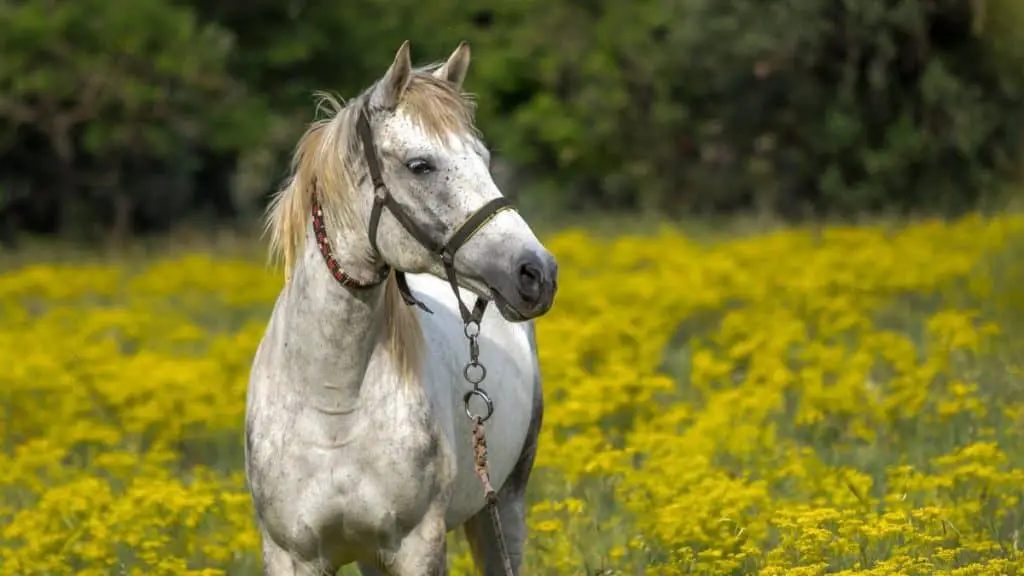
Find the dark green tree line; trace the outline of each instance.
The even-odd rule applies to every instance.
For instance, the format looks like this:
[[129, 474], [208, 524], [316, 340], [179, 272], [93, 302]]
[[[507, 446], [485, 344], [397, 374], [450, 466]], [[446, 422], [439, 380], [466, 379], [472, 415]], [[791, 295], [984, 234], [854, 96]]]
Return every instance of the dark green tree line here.
[[418, 62], [441, 58], [462, 38], [472, 42], [475, 60], [466, 86], [477, 95], [481, 125], [500, 159], [518, 175], [521, 196], [554, 209], [606, 208], [702, 214], [756, 209], [790, 216], [857, 213], [884, 210], [955, 212], [978, 205], [1018, 176], [1024, 116], [1024, 48], [1019, 39], [1024, 10], [1012, 0], [737, 0], [729, 3], [712, 0], [524, 0], [470, 3], [451, 0], [177, 0], [0, 0], [0, 219], [17, 217], [17, 225], [36, 230], [124, 236], [135, 230], [158, 229], [211, 211], [216, 217], [252, 216], [281, 178], [295, 139], [311, 118], [313, 90], [327, 89], [349, 97], [383, 72], [400, 42], [409, 37]]

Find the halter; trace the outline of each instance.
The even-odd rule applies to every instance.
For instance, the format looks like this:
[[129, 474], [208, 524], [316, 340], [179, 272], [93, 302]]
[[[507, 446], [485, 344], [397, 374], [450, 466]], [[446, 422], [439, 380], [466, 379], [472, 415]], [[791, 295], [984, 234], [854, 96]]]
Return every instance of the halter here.
[[[515, 208], [507, 198], [500, 196], [487, 202], [472, 214], [452, 233], [447, 242], [439, 241], [423, 230], [409, 214], [408, 210], [394, 198], [384, 181], [370, 123], [370, 109], [368, 100], [360, 110], [357, 125], [357, 131], [362, 142], [365, 159], [374, 190], [374, 199], [369, 220], [368, 233], [370, 244], [376, 254], [380, 256], [377, 240], [380, 219], [385, 207], [418, 243], [432, 253], [438, 255], [444, 268], [447, 279], [456, 297], [464, 325], [479, 324], [488, 303], [487, 299], [478, 297], [472, 311], [463, 303], [458, 288], [454, 263], [456, 251], [466, 243], [492, 218], [502, 211]], [[385, 280], [391, 268], [385, 264], [378, 272], [377, 278], [370, 282], [359, 282], [341, 270], [331, 252], [324, 227], [321, 207], [314, 197], [313, 208], [313, 227], [323, 256], [328, 267], [337, 281], [346, 287], [367, 288], [377, 285]], [[429, 313], [433, 313], [424, 303], [412, 295], [404, 271], [395, 270], [396, 282], [404, 302], [408, 305], [414, 305]]]

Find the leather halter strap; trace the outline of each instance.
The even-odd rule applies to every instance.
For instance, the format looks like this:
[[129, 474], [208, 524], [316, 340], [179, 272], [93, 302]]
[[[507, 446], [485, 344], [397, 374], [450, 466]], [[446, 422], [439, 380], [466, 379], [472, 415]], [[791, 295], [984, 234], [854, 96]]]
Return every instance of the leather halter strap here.
[[[377, 236], [381, 216], [385, 207], [418, 243], [429, 251], [439, 256], [449, 283], [456, 297], [464, 324], [479, 323], [489, 301], [478, 297], [472, 311], [463, 303], [459, 292], [454, 264], [456, 251], [467, 243], [485, 224], [502, 211], [515, 208], [507, 198], [499, 197], [488, 201], [457, 227], [446, 242], [439, 241], [425, 231], [410, 215], [409, 211], [393, 197], [384, 181], [369, 119], [370, 115], [368, 100], [360, 110], [357, 122], [357, 131], [362, 142], [365, 159], [373, 186], [374, 198], [369, 221], [368, 236], [372, 248], [379, 255]], [[331, 264], [333, 260], [324, 234], [325, 242], [320, 242], [321, 233], [316, 230], [319, 215], [319, 226], [322, 232], [323, 226], [319, 204], [314, 201], [314, 228], [326, 262], [337, 280], [344, 285], [367, 287], [377, 284], [359, 284]], [[402, 298], [407, 305], [415, 305], [429, 313], [433, 313], [424, 303], [412, 295], [404, 272], [395, 269], [396, 281]], [[384, 279], [389, 271], [386, 266], [382, 271]]]
[[319, 195], [318, 182], [313, 181], [314, 192], [311, 207], [312, 224], [316, 242], [328, 268], [335, 280], [345, 287], [351, 287], [361, 289], [367, 289], [379, 284], [386, 280], [391, 268], [385, 264], [378, 272], [375, 278], [369, 281], [359, 281], [344, 271], [334, 256], [327, 236], [322, 207], [319, 201]]

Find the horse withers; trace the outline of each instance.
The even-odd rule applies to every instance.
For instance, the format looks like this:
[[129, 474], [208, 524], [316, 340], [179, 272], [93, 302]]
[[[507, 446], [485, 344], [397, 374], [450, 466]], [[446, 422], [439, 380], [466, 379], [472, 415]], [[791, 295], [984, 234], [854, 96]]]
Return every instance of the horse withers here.
[[[474, 125], [472, 102], [461, 89], [470, 61], [470, 47], [462, 42], [443, 64], [413, 69], [406, 41], [383, 77], [346, 105], [322, 95], [331, 114], [311, 124], [295, 148], [291, 178], [269, 206], [267, 225], [273, 253], [282, 257], [287, 278], [254, 359], [248, 389], [245, 428], [246, 473], [261, 535], [266, 575], [330, 574], [355, 561], [362, 573], [401, 576], [446, 574], [446, 532], [463, 526], [478, 567], [486, 574], [518, 573], [526, 534], [524, 495], [533, 464], [543, 407], [533, 320], [551, 309], [557, 288], [557, 263], [518, 213], [509, 206], [489, 174], [489, 153]], [[481, 400], [493, 403], [493, 414], [483, 425], [488, 444], [487, 463], [504, 539], [494, 528], [476, 466], [473, 432], [488, 408]], [[474, 383], [484, 377], [487, 391], [474, 394]]]

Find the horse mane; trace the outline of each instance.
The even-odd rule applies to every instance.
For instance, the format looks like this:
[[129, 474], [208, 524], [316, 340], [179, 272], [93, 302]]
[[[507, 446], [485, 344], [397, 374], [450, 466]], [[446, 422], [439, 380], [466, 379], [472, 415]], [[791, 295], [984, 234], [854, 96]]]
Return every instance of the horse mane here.
[[[365, 229], [369, 223], [357, 221], [352, 201], [358, 190], [359, 173], [365, 169], [360, 140], [355, 126], [362, 103], [374, 91], [372, 86], [346, 105], [338, 98], [323, 92], [317, 93], [317, 113], [326, 108], [327, 116], [313, 121], [298, 141], [291, 162], [290, 176], [268, 205], [264, 230], [270, 235], [269, 248], [271, 260], [283, 260], [286, 284], [290, 280], [297, 258], [304, 251], [314, 192], [318, 190], [326, 228], [350, 231]], [[454, 134], [477, 134], [474, 122], [475, 107], [471, 98], [447, 82], [432, 76], [431, 72], [438, 64], [414, 70], [407, 89], [398, 104], [398, 109], [407, 113], [431, 136], [440, 140]], [[402, 373], [408, 376], [417, 375], [422, 354], [423, 337], [416, 312], [402, 300], [393, 270], [386, 281], [384, 303], [386, 334], [390, 350]]]

